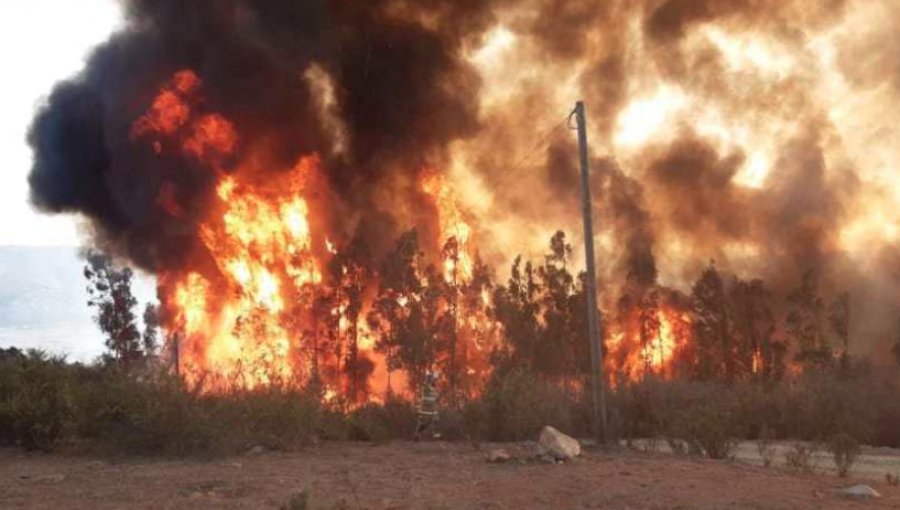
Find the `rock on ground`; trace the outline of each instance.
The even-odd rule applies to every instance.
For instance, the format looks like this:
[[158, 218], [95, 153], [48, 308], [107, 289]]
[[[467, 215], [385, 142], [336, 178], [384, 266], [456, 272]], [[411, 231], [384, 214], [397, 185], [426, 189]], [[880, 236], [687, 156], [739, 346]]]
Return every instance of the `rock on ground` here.
[[492, 449], [487, 453], [486, 458], [488, 462], [496, 463], [500, 463], [507, 462], [512, 460], [512, 455], [505, 449]]
[[581, 455], [581, 444], [575, 439], [562, 433], [556, 429], [550, 426], [545, 426], [541, 433], [539, 440], [539, 444], [542, 451], [547, 453], [559, 460], [567, 460]]
[[867, 485], [860, 484], [840, 489], [838, 493], [844, 497], [856, 499], [862, 499], [879, 498], [882, 496], [871, 487]]

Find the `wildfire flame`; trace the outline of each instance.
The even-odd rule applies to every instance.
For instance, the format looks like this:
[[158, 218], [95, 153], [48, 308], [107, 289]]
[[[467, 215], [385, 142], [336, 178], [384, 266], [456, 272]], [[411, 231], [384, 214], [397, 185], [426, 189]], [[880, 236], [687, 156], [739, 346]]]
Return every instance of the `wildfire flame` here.
[[[88, 242], [157, 276], [163, 326], [177, 345], [177, 367], [187, 380], [209, 390], [316, 382], [324, 399], [343, 404], [400, 388], [412, 362], [393, 352], [409, 345], [394, 338], [389, 323], [424, 314], [415, 340], [440, 345], [426, 363], [455, 367], [476, 383], [491, 374], [487, 355], [496, 346], [519, 351], [520, 334], [539, 338], [549, 327], [546, 282], [536, 265], [495, 289], [482, 261], [506, 269], [521, 252], [534, 259], [557, 228], [573, 231], [581, 223], [574, 137], [564, 129], [566, 115], [579, 98], [587, 107], [600, 289], [609, 373], [629, 379], [675, 375], [682, 359], [699, 360], [698, 350], [733, 333], [739, 345], [739, 372], [767, 375], [803, 334], [777, 331], [796, 306], [786, 299], [804, 273], [815, 274], [823, 301], [845, 290], [864, 305], [850, 326], [810, 312], [824, 343], [837, 337], [854, 354], [881, 353], [894, 334], [898, 283], [889, 278], [900, 259], [900, 187], [896, 186], [900, 135], [892, 120], [900, 110], [896, 62], [898, 2], [754, 2], [670, 1], [618, 2], [608, 9], [577, 2], [520, 2], [337, 2], [321, 17], [304, 2], [247, 2], [219, 7], [174, 8], [178, 0], [162, 0], [163, 8], [131, 8], [120, 32], [87, 58], [84, 71], [55, 88], [37, 110], [27, 138], [35, 155], [29, 181], [32, 205], [48, 213], [80, 213], [90, 226]], [[759, 280], [759, 313], [736, 314], [743, 324], [709, 333], [703, 307], [691, 282], [708, 259], [721, 269], [727, 294], [710, 298], [728, 304], [733, 286]], [[391, 237], [415, 228], [411, 287], [386, 282]], [[518, 315], [491, 301], [522, 282], [528, 330], [503, 335], [495, 314], [512, 330]], [[582, 258], [564, 251], [542, 268], [569, 272]], [[576, 279], [559, 287], [566, 298], [582, 299]], [[198, 61], [204, 66], [159, 77], [158, 72]], [[558, 301], [566, 321], [582, 321]], [[380, 305], [393, 315], [379, 321]]]
[[[377, 345], [376, 333], [365, 318], [372, 306], [369, 295], [355, 312], [349, 293], [325, 289], [323, 269], [331, 258], [340, 256], [338, 244], [311, 228], [311, 212], [306, 199], [307, 185], [320, 171], [320, 159], [315, 155], [303, 156], [292, 169], [280, 172], [277, 178], [256, 168], [253, 157], [226, 171], [223, 163], [234, 156], [240, 142], [237, 128], [224, 116], [196, 108], [204, 84], [192, 70], [178, 72], [164, 85], [146, 113], [132, 124], [132, 139], [149, 142], [157, 154], [174, 149], [206, 165], [218, 180], [215, 196], [200, 227], [200, 239], [207, 255], [189, 263], [190, 271], [161, 273], [159, 288], [162, 303], [169, 312], [166, 328], [180, 335], [177, 349], [180, 374], [190, 383], [201, 384], [208, 392], [275, 384], [304, 384], [314, 376], [323, 383], [323, 398], [334, 400], [338, 394], [357, 400], [359, 392], [351, 389], [358, 384], [338, 374], [364, 359], [371, 363], [370, 381], [378, 386], [369, 398], [380, 399], [384, 391], [404, 391], [406, 379], [392, 370]], [[455, 199], [455, 192], [438, 172], [428, 170], [420, 183], [422, 192], [433, 200], [441, 238], [447, 241], [441, 250], [444, 280], [460, 294], [473, 280], [474, 262], [471, 241], [472, 231]], [[466, 375], [483, 381], [488, 373], [488, 343], [498, 340], [499, 325], [489, 316], [490, 296], [486, 289], [478, 290], [475, 300], [457, 299], [447, 305], [457, 319], [456, 356]], [[376, 276], [344, 263], [334, 285], [342, 289], [363, 288]], [[319, 338], [318, 321], [333, 320], [337, 326], [339, 353], [320, 348], [328, 339]], [[173, 217], [182, 214], [173, 197], [176, 191], [173, 183], [163, 183], [158, 201]], [[334, 303], [322, 318], [316, 307], [316, 298], [329, 293]], [[395, 300], [403, 311], [411, 301], [421, 302], [422, 295], [402, 295]]]
[[437, 209], [441, 238], [451, 240], [445, 253], [443, 266], [445, 279], [449, 282], [456, 280], [468, 281], [472, 278], [473, 264], [470, 246], [471, 227], [464, 219], [452, 189], [441, 174], [430, 170], [423, 173], [421, 184], [422, 190], [432, 198]]
[[687, 312], [669, 304], [654, 306], [639, 304], [621, 313], [610, 325], [610, 333], [606, 340], [607, 356], [606, 365], [609, 372], [616, 376], [631, 380], [638, 380], [647, 375], [654, 375], [662, 377], [672, 377], [676, 357], [691, 341], [691, 318]]
[[[164, 306], [172, 311], [166, 328], [181, 334], [178, 347], [179, 371], [187, 381], [212, 391], [280, 384], [303, 384], [313, 376], [323, 381], [323, 398], [328, 401], [349, 393], [353, 384], [337, 375], [348, 361], [348, 352], [330, 353], [321, 351], [315, 297], [325, 292], [323, 270], [328, 258], [339, 256], [338, 244], [312, 231], [306, 185], [321, 170], [317, 155], [302, 157], [293, 168], [261, 181], [252, 159], [226, 172], [221, 163], [234, 156], [240, 141], [235, 126], [221, 114], [196, 111], [197, 96], [202, 90], [202, 82], [193, 71], [180, 71], [160, 91], [148, 111], [131, 126], [135, 141], [148, 140], [157, 154], [171, 146], [208, 166], [218, 179], [215, 198], [201, 226], [199, 235], [211, 262], [198, 262], [185, 273], [167, 273], [160, 275], [160, 293]], [[489, 354], [500, 343], [502, 327], [491, 315], [492, 297], [487, 288], [471, 288], [475, 274], [473, 231], [456, 198], [456, 192], [439, 171], [423, 171], [419, 189], [433, 202], [442, 246], [436, 247], [442, 255], [441, 275], [456, 297], [443, 306], [455, 320], [454, 361], [474, 388], [490, 375]], [[638, 306], [614, 322], [607, 343], [614, 371], [634, 379], [648, 373], [665, 375], [678, 349], [687, 341], [687, 329], [680, 311], [664, 306], [650, 313]], [[369, 297], [352, 316], [350, 297], [339, 293], [327, 315], [335, 322], [343, 344], [371, 363], [371, 381], [384, 391], [374, 391], [370, 397], [378, 400], [385, 391], [401, 391], [408, 385], [405, 376], [392, 370], [376, 342], [377, 332], [365, 318], [372, 307]], [[365, 287], [367, 276], [356, 268], [341, 266], [338, 285]], [[183, 214], [174, 204], [174, 184], [163, 183], [158, 201], [173, 215]], [[409, 313], [410, 302], [421, 302], [422, 294], [395, 296], [401, 313]], [[316, 242], [325, 249], [320, 255], [314, 248]]]
[[[311, 252], [313, 238], [309, 221], [309, 210], [304, 194], [306, 181], [317, 169], [320, 160], [314, 155], [301, 158], [294, 167], [276, 179], [256, 180], [252, 162], [226, 173], [220, 167], [221, 161], [233, 156], [238, 144], [237, 130], [229, 120], [216, 113], [198, 114], [193, 107], [203, 84], [193, 71], [180, 71], [159, 93], [148, 112], [134, 123], [131, 134], [138, 140], [145, 138], [152, 140], [154, 151], [158, 153], [171, 144], [187, 155], [207, 164], [219, 179], [215, 198], [200, 229], [200, 237], [212, 263], [199, 263], [184, 273], [166, 273], [160, 276], [160, 293], [164, 306], [173, 311], [167, 328], [182, 334], [178, 347], [179, 370], [188, 382], [205, 384], [209, 389], [221, 389], [231, 385], [250, 388], [275, 382], [290, 383], [309, 373], [308, 362], [295, 354], [300, 331], [298, 321], [294, 320], [295, 306], [309, 300], [310, 289], [322, 281], [321, 263]], [[170, 203], [174, 185], [167, 183], [161, 188], [160, 203]]]

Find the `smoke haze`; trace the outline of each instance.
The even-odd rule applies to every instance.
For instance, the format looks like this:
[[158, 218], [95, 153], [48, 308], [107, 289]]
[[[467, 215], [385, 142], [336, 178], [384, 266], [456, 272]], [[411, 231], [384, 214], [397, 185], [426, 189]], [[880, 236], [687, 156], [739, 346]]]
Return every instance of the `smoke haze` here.
[[502, 270], [517, 253], [537, 256], [554, 230], [566, 229], [577, 246], [581, 241], [576, 148], [565, 121], [576, 99], [585, 99], [588, 108], [601, 289], [606, 306], [613, 304], [626, 280], [647, 287], [658, 283], [684, 291], [712, 259], [721, 270], [744, 278], [763, 277], [781, 296], [796, 285], [806, 270], [819, 272], [826, 296], [849, 290], [856, 306], [854, 351], [871, 352], [890, 335], [900, 303], [900, 188], [896, 185], [900, 153], [900, 6], [888, 0], [774, 1], [395, 0], [349, 1], [230, 0], [212, 3], [169, 0], [127, 0], [125, 28], [94, 52], [82, 73], [57, 86], [35, 118], [28, 138], [36, 158], [29, 178], [33, 203], [44, 212], [78, 214], [90, 219], [89, 241], [153, 273], [176, 269], [205, 252], [200, 229], [216, 192], [217, 178], [204, 165], [182, 153], [135, 143], [131, 128], [177, 71], [192, 69], [203, 83], [190, 108], [201, 114], [219, 114], [232, 121], [241, 141], [218, 165], [226, 173], [252, 159], [262, 181], [288, 171], [305, 155], [318, 154], [324, 176], [308, 199], [316, 228], [343, 245], [358, 239], [378, 261], [401, 232], [418, 225], [428, 247], [440, 246], [437, 213], [419, 184], [427, 171], [444, 174], [475, 232], [473, 241], [485, 259]]

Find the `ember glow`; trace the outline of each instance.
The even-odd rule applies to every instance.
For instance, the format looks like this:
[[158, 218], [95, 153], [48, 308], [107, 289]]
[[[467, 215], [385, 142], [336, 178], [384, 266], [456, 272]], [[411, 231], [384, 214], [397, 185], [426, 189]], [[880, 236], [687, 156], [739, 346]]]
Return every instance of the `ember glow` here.
[[[126, 0], [129, 23], [120, 35], [94, 53], [80, 78], [61, 84], [35, 119], [30, 139], [36, 157], [30, 180], [34, 204], [48, 212], [80, 213], [91, 221], [90, 242], [157, 276], [169, 336], [179, 339], [179, 368], [188, 380], [212, 389], [315, 381], [329, 399], [359, 402], [416, 387], [419, 376], [398, 367], [418, 363], [417, 353], [397, 350], [397, 335], [408, 335], [425, 351], [439, 344], [448, 354], [434, 364], [464, 368], [459, 391], [473, 393], [490, 376], [490, 354], [507, 334], [497, 320], [493, 290], [504, 284], [515, 256], [541, 262], [552, 233], [561, 228], [574, 248], [569, 270], [583, 266], [576, 141], [564, 122], [576, 99], [586, 101], [593, 176], [599, 285], [610, 372], [625, 379], [671, 374], [681, 357], [693, 355], [692, 284], [711, 263], [728, 277], [725, 285], [760, 278], [775, 299], [774, 315], [784, 319], [787, 296], [807, 271], [819, 275], [825, 298], [847, 291], [855, 304], [850, 350], [861, 355], [882, 352], [900, 306], [900, 190], [897, 185], [900, 101], [900, 7], [886, 0], [717, 2], [712, 0], [433, 2], [303, 2], [244, 0], [217, 3]], [[757, 351], [747, 372], [764, 371], [769, 360]], [[420, 329], [393, 331], [388, 323], [399, 316]]]

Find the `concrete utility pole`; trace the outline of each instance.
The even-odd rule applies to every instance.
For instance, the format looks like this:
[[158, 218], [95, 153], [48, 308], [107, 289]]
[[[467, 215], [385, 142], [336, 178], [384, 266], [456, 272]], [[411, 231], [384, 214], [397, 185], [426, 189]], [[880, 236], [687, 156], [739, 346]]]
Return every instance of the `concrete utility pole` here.
[[578, 101], [573, 112], [577, 121], [580, 163], [581, 168], [585, 250], [587, 275], [586, 288], [588, 335], [591, 356], [592, 378], [593, 432], [599, 444], [604, 444], [608, 441], [607, 428], [606, 403], [602, 364], [603, 353], [602, 348], [602, 326], [597, 306], [596, 287], [596, 278], [591, 195], [585, 109], [583, 101]]

